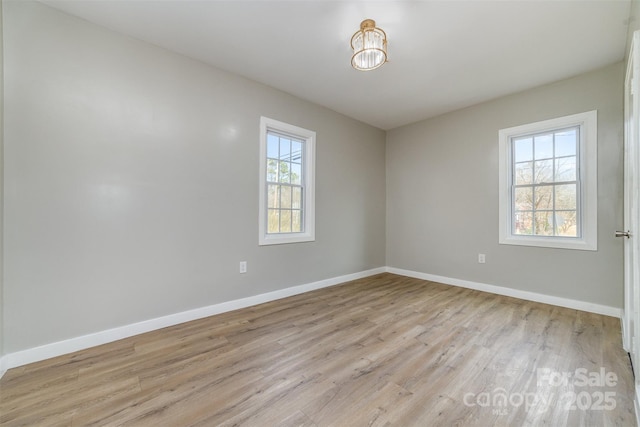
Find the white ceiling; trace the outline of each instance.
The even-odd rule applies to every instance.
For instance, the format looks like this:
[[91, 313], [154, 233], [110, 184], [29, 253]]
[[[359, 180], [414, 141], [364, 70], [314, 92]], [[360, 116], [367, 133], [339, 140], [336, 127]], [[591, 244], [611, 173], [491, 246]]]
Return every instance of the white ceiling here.
[[[483, 1], [330, 1], [291, 0], [287, 1], [149, 0], [41, 0], [46, 4], [95, 23], [163, 47], [268, 85], [386, 130], [501, 96], [572, 76], [623, 60], [630, 9], [630, 0]], [[389, 64], [370, 72], [357, 72], [350, 67], [350, 38], [364, 18], [372, 18], [388, 35]]]

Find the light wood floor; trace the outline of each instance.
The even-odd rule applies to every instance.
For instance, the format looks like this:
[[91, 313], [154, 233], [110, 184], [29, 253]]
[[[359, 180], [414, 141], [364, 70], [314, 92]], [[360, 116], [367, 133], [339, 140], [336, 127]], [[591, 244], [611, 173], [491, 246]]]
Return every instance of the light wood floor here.
[[[342, 426], [395, 425], [399, 426], [512, 425], [584, 426], [635, 425], [632, 373], [626, 353], [622, 350], [619, 319], [515, 299], [383, 273], [370, 278], [168, 328], [8, 371], [0, 382], [0, 422], [4, 425], [70, 425], [211, 426], [224, 425], [269, 426], [273, 425]], [[602, 369], [618, 376], [615, 385], [581, 385], [583, 377]], [[572, 375], [564, 382], [560, 380], [564, 373]]]

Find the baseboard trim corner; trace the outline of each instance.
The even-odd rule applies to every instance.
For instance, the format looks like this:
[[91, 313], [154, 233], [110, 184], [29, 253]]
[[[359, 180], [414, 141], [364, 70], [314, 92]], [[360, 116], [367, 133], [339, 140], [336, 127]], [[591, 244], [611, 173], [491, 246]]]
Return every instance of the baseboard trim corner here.
[[296, 286], [225, 302], [135, 323], [44, 345], [24, 350], [6, 354], [0, 359], [0, 373], [6, 370], [96, 346], [163, 328], [206, 317], [268, 302], [319, 289], [324, 288], [386, 272], [386, 266], [372, 269]]
[[6, 366], [6, 357], [4, 356], [0, 356], [0, 379], [2, 379], [2, 378], [8, 369]]
[[408, 270], [391, 267], [387, 267], [387, 272], [400, 275], [471, 289], [537, 302], [609, 316], [622, 319], [622, 309], [583, 301], [559, 297], [527, 291], [520, 290], [482, 283], [436, 275]]

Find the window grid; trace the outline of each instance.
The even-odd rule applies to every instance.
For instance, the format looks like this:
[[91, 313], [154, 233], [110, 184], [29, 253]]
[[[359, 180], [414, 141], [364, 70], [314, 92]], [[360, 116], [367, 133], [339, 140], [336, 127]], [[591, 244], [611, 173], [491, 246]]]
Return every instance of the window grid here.
[[304, 140], [269, 130], [267, 132], [266, 183], [267, 205], [267, 234], [279, 234], [300, 233], [304, 231], [304, 211], [303, 207], [304, 187]]
[[[576, 238], [581, 238], [580, 204], [579, 139], [580, 126], [569, 127], [527, 135], [520, 135], [511, 138], [512, 170], [511, 182], [512, 188], [512, 233], [519, 235], [546, 236]], [[551, 152], [544, 153], [544, 147], [550, 142]], [[531, 176], [527, 177], [526, 170], [531, 169]], [[548, 170], [549, 162], [551, 166], [551, 177]], [[563, 199], [559, 207], [558, 198]]]

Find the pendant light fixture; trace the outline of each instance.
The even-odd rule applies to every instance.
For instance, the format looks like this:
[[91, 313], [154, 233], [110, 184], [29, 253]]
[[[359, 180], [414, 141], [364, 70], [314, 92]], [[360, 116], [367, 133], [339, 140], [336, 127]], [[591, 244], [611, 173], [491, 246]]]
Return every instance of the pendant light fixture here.
[[375, 21], [371, 19], [365, 19], [360, 25], [360, 30], [353, 35], [351, 41], [351, 46], [353, 50], [353, 55], [351, 61], [352, 66], [357, 70], [364, 71], [374, 70], [387, 62], [387, 42], [386, 33], [375, 25]]

